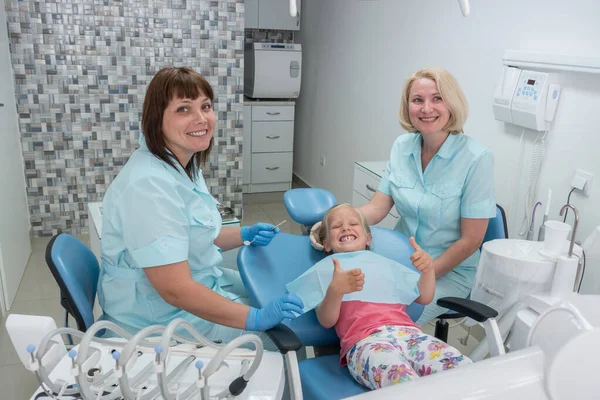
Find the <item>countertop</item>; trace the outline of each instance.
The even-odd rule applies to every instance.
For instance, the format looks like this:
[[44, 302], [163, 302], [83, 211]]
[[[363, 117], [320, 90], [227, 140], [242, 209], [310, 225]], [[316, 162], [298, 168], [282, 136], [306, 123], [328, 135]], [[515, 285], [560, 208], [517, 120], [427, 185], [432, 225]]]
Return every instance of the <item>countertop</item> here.
[[381, 178], [385, 172], [385, 169], [387, 165], [388, 161], [356, 161], [355, 164], [371, 172]]

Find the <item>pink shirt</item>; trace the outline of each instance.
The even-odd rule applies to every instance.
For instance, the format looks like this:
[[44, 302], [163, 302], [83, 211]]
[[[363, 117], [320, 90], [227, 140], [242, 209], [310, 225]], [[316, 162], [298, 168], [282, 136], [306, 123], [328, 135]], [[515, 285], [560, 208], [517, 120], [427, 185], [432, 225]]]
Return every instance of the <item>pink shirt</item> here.
[[344, 366], [347, 365], [346, 354], [356, 343], [374, 333], [377, 329], [384, 325], [414, 327], [420, 329], [420, 327], [414, 323], [406, 313], [406, 305], [400, 304], [394, 304], [374, 303], [358, 301], [344, 301], [341, 305], [338, 321], [335, 327], [337, 335], [340, 339], [341, 351], [340, 365]]

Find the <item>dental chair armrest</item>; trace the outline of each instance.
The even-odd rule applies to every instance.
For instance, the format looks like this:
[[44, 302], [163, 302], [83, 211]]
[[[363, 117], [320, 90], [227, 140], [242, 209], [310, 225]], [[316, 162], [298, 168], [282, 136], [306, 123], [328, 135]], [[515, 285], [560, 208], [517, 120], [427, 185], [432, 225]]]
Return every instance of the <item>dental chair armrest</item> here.
[[454, 297], [445, 297], [437, 300], [437, 305], [460, 313], [478, 322], [483, 322], [491, 318], [495, 318], [498, 314], [498, 312], [485, 304], [469, 299]]
[[297, 335], [287, 326], [281, 323], [265, 332], [268, 336], [274, 343], [277, 347], [281, 354], [285, 354], [289, 351], [296, 351], [302, 347], [302, 344], [299, 339]]

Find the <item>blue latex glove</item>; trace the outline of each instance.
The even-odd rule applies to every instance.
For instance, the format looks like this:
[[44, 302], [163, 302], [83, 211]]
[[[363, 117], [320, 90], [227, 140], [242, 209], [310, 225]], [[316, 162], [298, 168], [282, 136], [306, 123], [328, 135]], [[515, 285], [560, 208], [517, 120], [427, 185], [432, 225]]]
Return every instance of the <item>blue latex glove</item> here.
[[279, 231], [279, 227], [275, 227], [274, 225], [266, 223], [258, 223], [251, 226], [246, 226], [241, 228], [241, 236], [243, 241], [253, 242], [250, 245], [259, 246], [267, 246], [280, 230]]
[[303, 313], [304, 304], [298, 296], [291, 294], [286, 294], [278, 299], [273, 300], [267, 304], [264, 308], [258, 309], [251, 307], [247, 317], [245, 329], [249, 331], [265, 331], [279, 324], [284, 318], [293, 319], [298, 315]]

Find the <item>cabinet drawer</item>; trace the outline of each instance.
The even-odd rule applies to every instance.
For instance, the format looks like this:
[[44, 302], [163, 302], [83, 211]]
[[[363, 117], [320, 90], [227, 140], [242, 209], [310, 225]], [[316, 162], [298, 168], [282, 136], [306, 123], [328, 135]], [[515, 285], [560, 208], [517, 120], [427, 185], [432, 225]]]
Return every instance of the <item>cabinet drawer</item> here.
[[[355, 166], [354, 173], [353, 190], [365, 198], [369, 200], [372, 198], [379, 185], [380, 177], [367, 173], [361, 169]], [[394, 205], [390, 210], [389, 215], [398, 219], [399, 215]]]
[[252, 106], [252, 121], [294, 121], [294, 106]]
[[294, 121], [281, 121], [279, 122], [252, 122], [252, 152], [255, 153], [278, 152], [289, 152], [293, 151], [293, 137]]
[[353, 189], [368, 199], [372, 198], [379, 184], [379, 178], [371, 175], [358, 168], [355, 168], [354, 175]]
[[[394, 229], [399, 219], [399, 218], [395, 209], [396, 208], [392, 208], [388, 214], [377, 226], [386, 228], [390, 229]], [[353, 191], [352, 206], [359, 207], [363, 205], [368, 203], [369, 199], [368, 199], [361, 194], [356, 191]]]
[[252, 184], [282, 182], [290, 182], [292, 178], [293, 153], [289, 152], [284, 153], [265, 153], [253, 154], [252, 159]]

